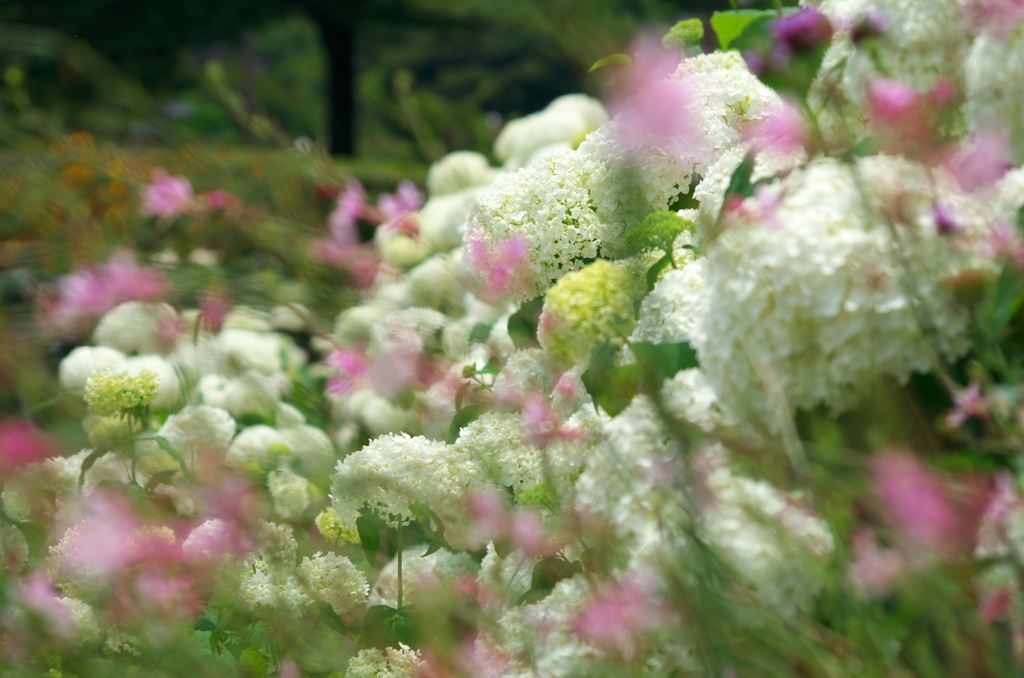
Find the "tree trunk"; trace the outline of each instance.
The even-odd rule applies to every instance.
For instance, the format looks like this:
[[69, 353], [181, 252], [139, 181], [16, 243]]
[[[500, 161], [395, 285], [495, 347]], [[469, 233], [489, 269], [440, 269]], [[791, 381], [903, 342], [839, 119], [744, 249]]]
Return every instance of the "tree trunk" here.
[[327, 60], [328, 95], [327, 130], [329, 149], [332, 154], [353, 155], [355, 150], [355, 70], [354, 66], [355, 48], [355, 30], [351, 23], [343, 21], [327, 12], [314, 10], [310, 12], [319, 27]]

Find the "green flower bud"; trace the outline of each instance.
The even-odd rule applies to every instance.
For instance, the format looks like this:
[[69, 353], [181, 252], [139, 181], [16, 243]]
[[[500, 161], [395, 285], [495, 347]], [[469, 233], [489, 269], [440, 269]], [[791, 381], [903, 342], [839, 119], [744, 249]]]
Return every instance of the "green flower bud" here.
[[143, 369], [136, 375], [107, 369], [91, 377], [86, 383], [84, 398], [91, 413], [101, 416], [124, 416], [130, 412], [144, 407], [151, 403], [159, 389], [159, 380], [155, 372]]

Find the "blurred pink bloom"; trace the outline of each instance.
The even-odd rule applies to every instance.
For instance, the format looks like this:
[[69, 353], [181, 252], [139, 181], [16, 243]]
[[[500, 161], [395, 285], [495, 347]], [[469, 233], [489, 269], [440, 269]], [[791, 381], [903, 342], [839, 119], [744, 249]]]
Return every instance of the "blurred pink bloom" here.
[[243, 207], [242, 202], [230, 192], [224, 189], [216, 189], [206, 193], [201, 196], [204, 205], [206, 209], [237, 210]]
[[195, 592], [189, 579], [183, 576], [170, 574], [155, 567], [147, 567], [137, 574], [134, 581], [133, 599], [127, 599], [125, 588], [121, 590], [123, 606], [134, 616], [157, 617], [163, 621], [179, 619], [191, 616], [202, 610], [202, 604]]
[[133, 534], [139, 524], [123, 500], [115, 495], [95, 493], [89, 497], [84, 510], [79, 515], [81, 519], [65, 531], [56, 550], [50, 553], [54, 568], [70, 577], [87, 579], [99, 583], [112, 581], [117, 575], [136, 561], [136, 555]]
[[415, 236], [418, 232], [418, 223], [414, 216], [423, 204], [424, 200], [423, 195], [412, 181], [402, 180], [394, 194], [381, 194], [378, 198], [376, 205], [382, 227], [392, 232], [396, 232], [411, 236]]
[[58, 598], [58, 592], [48, 577], [41, 569], [34, 572], [26, 579], [21, 581], [17, 586], [15, 596], [27, 611], [39, 616], [55, 635], [69, 639], [74, 633], [74, 622], [70, 609], [66, 603]]
[[509, 526], [509, 539], [528, 556], [539, 557], [555, 554], [556, 548], [548, 538], [540, 512], [533, 509], [521, 509], [512, 514]]
[[330, 379], [327, 383], [327, 392], [337, 395], [342, 395], [367, 383], [369, 371], [369, 362], [363, 352], [346, 348], [342, 348], [330, 352], [323, 362], [337, 370], [338, 374]]
[[803, 115], [797, 106], [790, 102], [783, 100], [770, 107], [766, 117], [755, 122], [745, 133], [745, 139], [756, 151], [767, 150], [784, 154], [793, 154], [804, 148], [808, 137], [807, 128]]
[[991, 623], [999, 621], [1009, 609], [1015, 597], [1015, 593], [1010, 589], [1005, 587], [996, 589], [985, 596], [980, 603], [978, 609], [978, 613], [986, 622]]
[[282, 663], [278, 674], [279, 678], [302, 678], [302, 671], [296, 662], [291, 659], [285, 659]]
[[328, 225], [332, 240], [338, 245], [349, 246], [356, 245], [359, 240], [356, 224], [359, 219], [366, 218], [367, 207], [365, 190], [360, 182], [354, 180], [349, 183], [344, 191], [338, 196], [335, 208], [328, 217]]
[[467, 238], [467, 252], [470, 270], [479, 279], [483, 282], [482, 297], [489, 301], [497, 301], [522, 291], [529, 278], [529, 243], [523, 234], [514, 234], [497, 242], [493, 247], [487, 247], [480, 232], [471, 232]]
[[475, 521], [475, 526], [480, 533], [481, 541], [501, 539], [507, 528], [508, 516], [504, 500], [496, 490], [488, 489], [474, 490], [468, 496], [469, 510]]
[[358, 288], [365, 288], [372, 284], [378, 275], [381, 262], [372, 245], [364, 244], [347, 245], [328, 239], [314, 240], [314, 257], [326, 263], [344, 270], [351, 276], [351, 280]]
[[853, 555], [854, 559], [850, 567], [850, 578], [855, 588], [863, 595], [870, 597], [877, 597], [887, 593], [895, 580], [908, 566], [904, 557], [898, 550], [879, 547], [876, 536], [871, 530], [859, 529], [852, 536]]
[[66, 331], [77, 329], [88, 321], [94, 321], [118, 305], [128, 301], [158, 301], [166, 296], [168, 285], [166, 277], [156, 269], [138, 266], [132, 252], [123, 250], [113, 254], [103, 266], [80, 269], [58, 280], [57, 299], [47, 309], [49, 319], [56, 328]]
[[653, 151], [670, 155], [682, 160], [698, 162], [706, 158], [711, 148], [709, 140], [701, 125], [700, 113], [697, 107], [701, 95], [694, 83], [674, 75], [680, 61], [678, 52], [673, 53], [663, 48], [658, 37], [652, 34], [641, 37], [634, 45], [635, 59], [626, 73], [627, 79], [612, 98], [609, 108], [616, 120], [614, 128], [617, 142], [625, 152], [642, 156]]
[[637, 645], [643, 633], [663, 622], [666, 615], [661, 602], [655, 594], [651, 580], [635, 575], [619, 583], [598, 592], [586, 602], [574, 620], [574, 631], [580, 638], [601, 649], [629, 655]]
[[526, 430], [526, 441], [538, 447], [546, 447], [556, 440], [567, 440], [580, 438], [580, 434], [578, 430], [568, 427], [564, 427], [556, 411], [550, 406], [546, 397], [539, 393], [530, 393], [526, 398], [522, 410], [522, 417]]
[[965, 191], [974, 192], [988, 187], [1003, 177], [1012, 166], [1009, 137], [1005, 132], [994, 129], [985, 129], [978, 132], [972, 141], [964, 141], [945, 158], [943, 163]]
[[208, 288], [198, 306], [199, 320], [203, 329], [213, 332], [219, 332], [226, 316], [231, 307], [231, 300], [224, 291], [214, 288]]
[[916, 545], [934, 553], [947, 552], [956, 546], [962, 525], [956, 512], [944, 493], [938, 481], [926, 467], [912, 453], [896, 450], [888, 450], [875, 456], [870, 465], [876, 490], [895, 528]]
[[0, 422], [0, 481], [9, 473], [27, 464], [43, 460], [56, 454], [56, 450], [52, 442], [38, 429], [29, 422], [20, 420], [6, 420]]
[[428, 367], [426, 357], [419, 353], [407, 350], [400, 350], [392, 352], [378, 360], [372, 361], [369, 366], [368, 375], [369, 381], [376, 393], [384, 398], [393, 398], [410, 386], [421, 381]]
[[985, 419], [988, 415], [989, 402], [981, 393], [980, 384], [976, 381], [971, 381], [966, 389], [953, 393], [954, 408], [946, 415], [946, 423], [953, 428], [959, 428], [971, 417]]
[[964, 5], [964, 17], [972, 26], [990, 33], [999, 39], [1004, 39], [1013, 33], [1024, 21], [1024, 3], [1019, 0], [968, 0]]
[[156, 168], [151, 173], [152, 181], [141, 188], [142, 203], [141, 210], [143, 214], [165, 218], [172, 218], [185, 213], [194, 206], [195, 195], [191, 184], [187, 178], [169, 175], [161, 168]]
[[196, 563], [218, 562], [225, 555], [243, 553], [246, 549], [247, 541], [244, 534], [236, 527], [229, 523], [218, 518], [207, 520], [193, 529], [182, 544], [182, 555], [186, 560]]

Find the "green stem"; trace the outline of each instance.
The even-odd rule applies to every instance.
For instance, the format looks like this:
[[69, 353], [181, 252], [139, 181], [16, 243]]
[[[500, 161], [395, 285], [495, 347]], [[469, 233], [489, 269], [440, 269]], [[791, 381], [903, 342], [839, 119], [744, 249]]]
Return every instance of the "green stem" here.
[[129, 454], [130, 458], [130, 477], [132, 484], [136, 483], [136, 455], [134, 431], [134, 418], [131, 414], [127, 415], [128, 429]]
[[403, 524], [399, 522], [397, 543], [398, 548], [397, 561], [397, 609], [401, 609], [403, 605], [403, 546], [402, 542], [403, 530]]

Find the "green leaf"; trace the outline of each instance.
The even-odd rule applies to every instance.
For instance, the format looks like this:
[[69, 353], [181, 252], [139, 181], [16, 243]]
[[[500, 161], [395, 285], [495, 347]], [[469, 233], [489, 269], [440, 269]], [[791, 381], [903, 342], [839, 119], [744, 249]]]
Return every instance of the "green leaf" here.
[[162, 484], [168, 485], [172, 484], [172, 481], [178, 470], [170, 469], [154, 473], [146, 483], [144, 488], [147, 493], [153, 490], [158, 486]]
[[269, 665], [267, 659], [256, 649], [251, 646], [243, 650], [239, 658], [239, 665], [243, 676], [247, 678], [267, 678]]
[[672, 377], [681, 370], [699, 366], [698, 358], [695, 349], [687, 342], [656, 344], [644, 342], [630, 343], [630, 348], [649, 375], [658, 377], [658, 384], [662, 380]]
[[736, 194], [746, 197], [752, 196], [754, 192], [754, 185], [751, 181], [754, 168], [754, 154], [748, 153], [740, 164], [733, 173], [726, 191], [726, 196]]
[[361, 649], [395, 647], [399, 642], [411, 646], [415, 644], [415, 636], [412, 618], [407, 607], [397, 609], [383, 605], [378, 605], [369, 607], [364, 617], [363, 631], [360, 642]]
[[86, 457], [82, 462], [78, 482], [80, 488], [84, 483], [86, 473], [96, 462], [96, 461], [109, 452], [111, 448], [105, 446], [98, 447]]
[[439, 516], [421, 501], [410, 504], [410, 510], [419, 522], [421, 527], [431, 539], [428, 548], [423, 557], [430, 555], [442, 548], [452, 551], [445, 538], [445, 527]]
[[468, 340], [468, 344], [481, 343], [486, 343], [491, 334], [492, 328], [491, 324], [476, 323], [471, 330]]
[[662, 271], [672, 263], [672, 255], [670, 251], [649, 268], [645, 277], [646, 288], [648, 292], [652, 291], [657, 283], [658, 277]]
[[616, 366], [615, 362], [618, 354], [618, 348], [607, 342], [603, 342], [594, 348], [587, 371], [583, 373], [581, 379], [587, 391], [593, 398], [596, 404], [604, 409], [609, 415], [614, 416], [626, 408], [639, 391], [643, 370], [641, 365]]
[[375, 567], [377, 554], [380, 548], [381, 537], [381, 533], [385, 526], [385, 522], [372, 510], [359, 516], [356, 520], [356, 527], [364, 553], [370, 565]]
[[350, 634], [352, 630], [341, 618], [329, 604], [321, 602], [316, 605], [316, 611], [319, 618], [327, 627], [336, 632], [345, 635]]
[[179, 453], [173, 448], [165, 437], [157, 435], [153, 438], [160, 448], [176, 460], [186, 474], [188, 474], [188, 468], [185, 462]]
[[596, 61], [591, 67], [587, 73], [591, 73], [602, 68], [613, 65], [628, 65], [632, 63], [632, 59], [629, 55], [622, 53], [618, 53], [607, 56]]
[[520, 604], [528, 604], [542, 599], [550, 593], [558, 582], [564, 579], [570, 578], [583, 571], [582, 564], [577, 561], [570, 562], [562, 557], [556, 556], [550, 556], [542, 559], [535, 564], [531, 577], [531, 589], [519, 600]]
[[458, 440], [462, 428], [476, 420], [483, 411], [483, 407], [479, 405], [470, 405], [457, 411], [451, 422], [448, 433], [446, 437], [446, 443], [451, 444]]
[[773, 10], [742, 9], [722, 12], [713, 12], [710, 21], [711, 27], [717, 37], [722, 50], [728, 50], [733, 41], [741, 35], [750, 23], [760, 18], [777, 16], [777, 13]]

